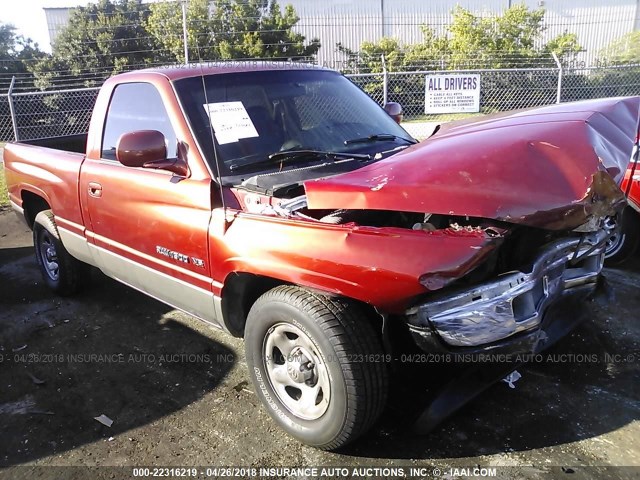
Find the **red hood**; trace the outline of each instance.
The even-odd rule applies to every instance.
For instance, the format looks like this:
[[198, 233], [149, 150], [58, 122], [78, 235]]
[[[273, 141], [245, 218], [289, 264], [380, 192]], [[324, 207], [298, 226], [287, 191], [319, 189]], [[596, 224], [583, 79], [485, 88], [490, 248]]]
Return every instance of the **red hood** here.
[[590, 214], [609, 214], [624, 198], [618, 186], [629, 162], [640, 116], [640, 96], [570, 103], [483, 117], [470, 121], [455, 122], [447, 125], [430, 138], [389, 158], [351, 172], [305, 183], [308, 206], [313, 209], [372, 209], [419, 212], [488, 218], [555, 229], [573, 228], [584, 223]]

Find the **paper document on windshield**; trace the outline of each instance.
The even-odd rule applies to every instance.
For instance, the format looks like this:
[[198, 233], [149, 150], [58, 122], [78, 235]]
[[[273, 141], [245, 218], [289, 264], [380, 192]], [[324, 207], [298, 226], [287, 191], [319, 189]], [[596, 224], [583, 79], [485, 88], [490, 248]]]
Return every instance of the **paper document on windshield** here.
[[224, 144], [236, 142], [244, 138], [259, 137], [258, 133], [242, 102], [238, 101], [224, 102], [202, 104], [209, 117], [210, 121], [215, 133], [216, 139], [219, 144]]

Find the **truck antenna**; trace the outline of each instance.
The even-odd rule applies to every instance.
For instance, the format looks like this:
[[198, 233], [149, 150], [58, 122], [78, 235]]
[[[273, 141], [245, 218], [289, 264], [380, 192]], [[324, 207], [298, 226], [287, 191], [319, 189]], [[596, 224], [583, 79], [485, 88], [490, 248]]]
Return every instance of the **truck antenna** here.
[[[210, 121], [210, 126], [209, 130], [213, 147], [215, 168], [216, 170], [215, 174], [216, 178], [214, 179], [218, 186], [219, 190], [221, 204], [223, 209], [224, 223], [224, 233], [227, 229], [229, 224], [227, 217], [227, 211], [222, 180], [219, 155], [218, 154], [218, 149], [216, 144], [213, 126]], [[200, 54], [200, 48], [197, 49], [198, 54], [199, 66], [201, 75], [201, 79], [205, 102], [207, 109], [209, 104], [207, 91], [203, 68], [202, 60]], [[211, 115], [209, 111], [207, 111], [207, 116]]]

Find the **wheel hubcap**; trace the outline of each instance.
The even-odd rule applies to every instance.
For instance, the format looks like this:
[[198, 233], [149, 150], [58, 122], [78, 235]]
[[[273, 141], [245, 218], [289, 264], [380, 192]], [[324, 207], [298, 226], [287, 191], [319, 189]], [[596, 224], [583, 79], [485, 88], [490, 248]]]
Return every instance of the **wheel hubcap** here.
[[288, 323], [280, 323], [270, 328], [265, 337], [263, 349], [263, 356], [265, 368], [272, 388], [280, 401], [293, 415], [306, 420], [314, 420], [321, 417], [326, 411], [329, 405], [330, 397], [330, 382], [326, 364], [317, 347], [311, 339], [300, 329]]
[[44, 231], [41, 236], [40, 243], [40, 255], [44, 269], [48, 276], [53, 280], [57, 280], [59, 276], [59, 266], [57, 252], [55, 245], [51, 236], [48, 232]]
[[624, 242], [625, 237], [624, 233], [620, 232], [617, 228], [617, 219], [614, 217], [607, 217], [604, 223], [604, 227], [611, 233], [605, 245], [605, 256], [606, 258], [610, 257], [614, 255], [621, 249]]

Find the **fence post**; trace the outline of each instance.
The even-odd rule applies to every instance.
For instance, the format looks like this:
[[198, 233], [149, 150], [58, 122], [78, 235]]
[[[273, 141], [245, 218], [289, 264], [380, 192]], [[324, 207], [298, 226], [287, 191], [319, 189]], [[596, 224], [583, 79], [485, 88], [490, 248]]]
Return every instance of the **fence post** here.
[[14, 135], [15, 141], [20, 141], [19, 136], [18, 129], [17, 120], [14, 107], [12, 94], [16, 78], [15, 76], [12, 76], [12, 80], [11, 80], [7, 95], [10, 113]]
[[563, 68], [561, 63], [558, 57], [555, 52], [552, 52], [553, 59], [554, 59], [558, 68], [558, 78], [557, 91], [556, 102], [557, 104], [561, 103], [562, 83], [563, 72]]
[[386, 105], [388, 102], [388, 75], [387, 71], [385, 58], [384, 54], [381, 54], [382, 67], [383, 71], [383, 105]]

